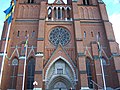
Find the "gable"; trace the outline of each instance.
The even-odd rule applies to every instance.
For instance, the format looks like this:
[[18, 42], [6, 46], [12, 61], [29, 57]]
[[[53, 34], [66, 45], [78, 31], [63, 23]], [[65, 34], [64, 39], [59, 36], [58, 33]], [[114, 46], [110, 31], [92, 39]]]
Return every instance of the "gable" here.
[[64, 0], [55, 0], [54, 4], [66, 4], [62, 1]]
[[53, 60], [59, 57], [63, 57], [64, 58], [69, 62], [70, 62], [73, 67], [76, 67], [69, 55], [68, 55], [66, 51], [62, 46], [63, 45], [59, 44], [55, 51], [54, 51], [52, 55], [48, 61], [45, 66], [46, 69], [52, 61], [55, 61]]

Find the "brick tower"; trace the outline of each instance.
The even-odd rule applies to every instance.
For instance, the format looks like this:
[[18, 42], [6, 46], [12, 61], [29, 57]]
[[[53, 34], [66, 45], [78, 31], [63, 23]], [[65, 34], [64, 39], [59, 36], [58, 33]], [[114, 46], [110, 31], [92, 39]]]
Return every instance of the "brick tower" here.
[[[49, 5], [48, 0], [17, 0], [15, 11], [13, 16], [13, 20], [11, 25], [9, 39], [6, 54], [5, 60], [2, 73], [1, 85], [0, 86], [1, 90], [61, 90], [90, 90], [96, 89], [94, 90], [106, 88], [109, 90], [114, 89], [120, 87], [120, 57], [119, 48], [118, 44], [115, 39], [112, 27], [112, 25], [109, 21], [104, 2], [101, 0], [67, 0], [67, 4], [62, 0], [54, 0], [54, 2]], [[8, 28], [7, 22], [4, 22], [4, 26], [2, 36], [0, 43], [0, 66], [2, 67], [4, 47]], [[25, 48], [26, 40], [28, 41], [26, 50]]]

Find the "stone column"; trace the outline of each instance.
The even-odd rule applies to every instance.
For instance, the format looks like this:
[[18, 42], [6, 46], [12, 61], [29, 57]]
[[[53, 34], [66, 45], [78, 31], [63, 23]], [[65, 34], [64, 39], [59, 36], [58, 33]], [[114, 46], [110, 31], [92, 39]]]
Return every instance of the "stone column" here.
[[58, 7], [56, 7], [56, 19], [58, 19]]
[[55, 18], [55, 16], [54, 7], [52, 7], [52, 22]]
[[61, 20], [63, 19], [62, 16], [62, 7], [60, 7], [60, 8]]
[[65, 21], [67, 21], [67, 7], [65, 10]]

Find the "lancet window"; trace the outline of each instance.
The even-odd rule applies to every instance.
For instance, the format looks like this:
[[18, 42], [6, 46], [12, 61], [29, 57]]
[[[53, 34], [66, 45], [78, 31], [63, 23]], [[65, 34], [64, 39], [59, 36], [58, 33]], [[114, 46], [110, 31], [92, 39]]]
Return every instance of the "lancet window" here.
[[48, 10], [47, 8], [48, 11], [47, 16], [47, 20], [67, 20], [65, 21], [70, 20], [72, 20], [71, 17], [72, 19], [71, 14], [71, 9], [68, 5], [67, 7], [62, 6], [58, 6], [54, 7], [48, 6]]
[[34, 0], [28, 0], [28, 3], [34, 3]]
[[34, 80], [34, 76], [35, 68], [35, 61], [32, 57], [28, 63], [27, 68], [27, 89], [31, 89], [30, 90], [34, 88], [33, 84]]
[[89, 5], [89, 3], [90, 5], [89, 0], [83, 0], [83, 4], [85, 5]]

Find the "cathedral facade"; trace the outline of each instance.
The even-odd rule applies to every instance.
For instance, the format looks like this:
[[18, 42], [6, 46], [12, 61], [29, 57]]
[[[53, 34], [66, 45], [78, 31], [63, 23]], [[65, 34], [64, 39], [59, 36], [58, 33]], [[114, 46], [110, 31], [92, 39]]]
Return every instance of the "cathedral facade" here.
[[[113, 30], [112, 25], [109, 21], [104, 2], [101, 0], [67, 0], [67, 4], [62, 0], [56, 0], [52, 3], [48, 3], [48, 0], [18, 0], [16, 5], [12, 23], [11, 24], [9, 38], [7, 47], [6, 56], [4, 62], [0, 85], [1, 90], [99, 90], [97, 89], [111, 90], [120, 87], [120, 57], [119, 46], [115, 39]], [[6, 37], [8, 29], [8, 25], [5, 21], [2, 35], [0, 43], [0, 65], [2, 68], [3, 58], [3, 54], [5, 46]]]

